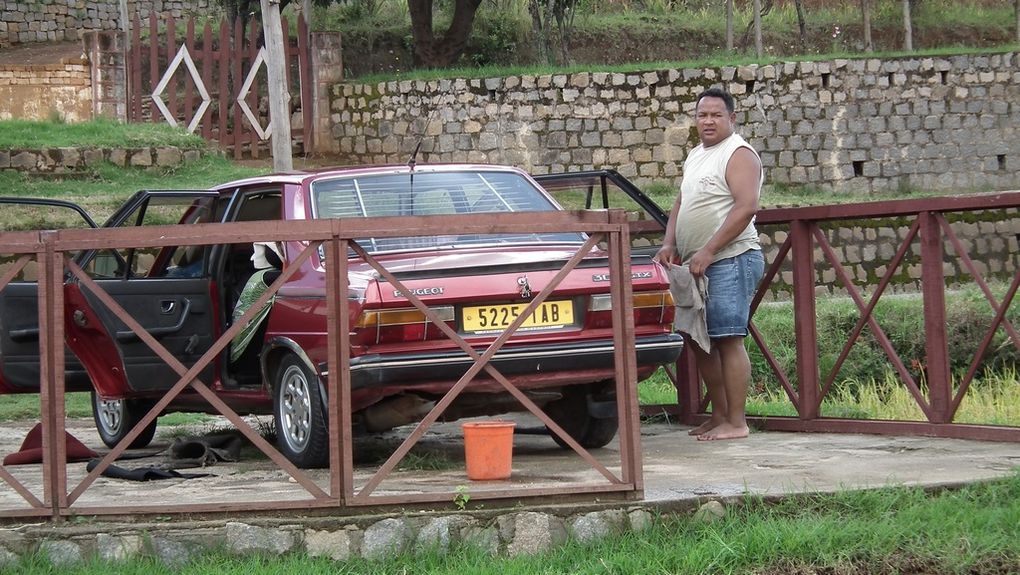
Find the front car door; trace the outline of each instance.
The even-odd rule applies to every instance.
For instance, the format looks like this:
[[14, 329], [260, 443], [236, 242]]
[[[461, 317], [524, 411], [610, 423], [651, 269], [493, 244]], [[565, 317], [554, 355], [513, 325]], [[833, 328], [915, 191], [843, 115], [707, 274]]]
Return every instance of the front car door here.
[[[220, 331], [217, 311], [213, 304], [214, 291], [209, 261], [212, 246], [160, 246], [149, 248], [106, 249], [83, 254], [79, 259], [83, 270], [135, 320], [175, 357], [187, 366], [193, 365], [208, 349]], [[89, 371], [97, 391], [105, 399], [159, 395], [178, 380], [177, 373], [144, 342], [94, 294], [78, 281], [69, 281], [65, 288], [67, 341]], [[215, 191], [143, 191], [131, 198], [103, 227], [115, 227], [205, 223], [220, 221], [223, 203]], [[210, 383], [214, 367], [210, 364], [198, 376]]]

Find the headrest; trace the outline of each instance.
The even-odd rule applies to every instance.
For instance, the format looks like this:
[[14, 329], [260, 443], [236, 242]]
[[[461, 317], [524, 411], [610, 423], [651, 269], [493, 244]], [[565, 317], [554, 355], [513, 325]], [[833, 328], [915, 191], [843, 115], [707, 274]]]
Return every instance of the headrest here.
[[255, 242], [253, 245], [253, 253], [251, 260], [256, 269], [268, 269], [273, 268], [283, 270], [283, 257], [281, 247], [275, 242]]

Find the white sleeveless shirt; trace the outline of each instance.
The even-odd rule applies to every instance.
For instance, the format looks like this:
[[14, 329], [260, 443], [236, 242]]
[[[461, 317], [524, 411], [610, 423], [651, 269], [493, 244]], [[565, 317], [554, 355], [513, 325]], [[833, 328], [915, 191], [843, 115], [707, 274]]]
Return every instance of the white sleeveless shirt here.
[[[739, 135], [735, 133], [711, 147], [698, 146], [690, 152], [684, 163], [680, 195], [682, 200], [677, 215], [675, 231], [677, 249], [684, 263], [707, 243], [720, 227], [735, 203], [726, 179], [726, 170], [729, 160], [737, 149], [745, 147], [757, 155], [756, 151]], [[750, 249], [761, 249], [753, 217], [746, 228], [729, 244], [715, 254], [713, 262], [738, 255]], [[762, 176], [756, 193], [760, 196]]]

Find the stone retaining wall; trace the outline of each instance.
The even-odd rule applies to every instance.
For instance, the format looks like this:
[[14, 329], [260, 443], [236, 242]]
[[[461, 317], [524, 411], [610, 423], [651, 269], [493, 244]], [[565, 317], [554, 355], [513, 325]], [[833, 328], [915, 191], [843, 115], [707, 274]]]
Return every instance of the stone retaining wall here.
[[[83, 30], [112, 30], [121, 28], [120, 0], [100, 0], [96, 1], [72, 0], [0, 0], [0, 47], [20, 43], [77, 40]], [[146, 0], [127, 2], [128, 17], [148, 18], [150, 14], [170, 14], [174, 16], [218, 14], [221, 10], [220, 4], [212, 0]]]
[[0, 65], [0, 119], [50, 120], [57, 119], [68, 122], [80, 122], [92, 119], [92, 85], [88, 61], [79, 60], [65, 60], [58, 64], [25, 66], [21, 65]]
[[[838, 261], [846, 270], [853, 284], [864, 293], [871, 293], [885, 276], [889, 265], [909, 232], [909, 222], [901, 217], [856, 221], [847, 221], [820, 226]], [[983, 279], [1010, 282], [1020, 266], [1020, 215], [1016, 209], [947, 214], [947, 220], [965, 252]], [[893, 274], [887, 291], [893, 293], [917, 293], [921, 287], [921, 242], [916, 236]], [[827, 261], [820, 246], [815, 246], [815, 291], [817, 295], [847, 295], [846, 290], [834, 267]], [[974, 279], [965, 263], [957, 254], [948, 240], [944, 238], [943, 276], [948, 287], [973, 285]], [[774, 262], [788, 234], [785, 226], [759, 226], [760, 239], [767, 264]], [[785, 300], [792, 296], [793, 271], [788, 259], [772, 284], [769, 295], [774, 299]]]
[[12, 170], [33, 173], [68, 173], [80, 171], [103, 162], [108, 162], [118, 166], [151, 167], [169, 167], [198, 160], [206, 151], [197, 149], [181, 149], [174, 147], [144, 147], [140, 148], [56, 148], [32, 150], [0, 150], [0, 171]]
[[[358, 557], [373, 559], [426, 550], [447, 552], [459, 545], [477, 546], [495, 556], [533, 555], [561, 545], [569, 538], [585, 543], [593, 543], [605, 537], [629, 531], [641, 531], [652, 525], [652, 512], [644, 507], [587, 509], [579, 506], [554, 513], [531, 511], [505, 513], [496, 515], [467, 512], [455, 514], [426, 513], [396, 516], [341, 519], [302, 517], [293, 520], [251, 519], [247, 521], [107, 524], [59, 527], [43, 524], [0, 529], [0, 569], [17, 564], [19, 558], [36, 554], [56, 565], [66, 565], [94, 559], [117, 561], [137, 557], [152, 557], [169, 566], [181, 566], [204, 554], [225, 552], [236, 555], [273, 555], [297, 553], [340, 561]], [[718, 500], [706, 504], [705, 521], [725, 513]]]
[[509, 163], [539, 174], [574, 169], [613, 168], [637, 180], [680, 181], [684, 156], [698, 141], [692, 117], [695, 95], [712, 86], [725, 86], [737, 99], [739, 129], [761, 153], [768, 185], [810, 185], [841, 192], [885, 191], [912, 188], [950, 192], [980, 189], [1006, 190], [1020, 188], [1020, 57], [1012, 52], [1002, 54], [790, 62], [717, 68], [662, 69], [627, 73], [591, 72], [468, 79], [397, 81], [369, 85], [335, 84], [331, 109], [335, 151], [351, 163], [405, 163], [423, 133], [421, 161]]

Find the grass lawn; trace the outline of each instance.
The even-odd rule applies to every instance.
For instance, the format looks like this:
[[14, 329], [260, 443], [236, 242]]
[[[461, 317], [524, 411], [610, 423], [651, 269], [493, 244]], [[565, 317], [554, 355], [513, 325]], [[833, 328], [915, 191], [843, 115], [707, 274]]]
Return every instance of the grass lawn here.
[[336, 562], [297, 553], [268, 557], [235, 557], [223, 554], [206, 555], [187, 565], [169, 567], [149, 558], [115, 563], [97, 561], [73, 566], [53, 566], [39, 556], [4, 571], [28, 575], [183, 574], [256, 575], [286, 573], [315, 574], [529, 575], [542, 574], [814, 574], [818, 573], [883, 575], [887, 574], [996, 575], [1020, 572], [1020, 474], [1003, 480], [966, 486], [962, 489], [929, 492], [911, 487], [791, 497], [777, 503], [751, 497], [729, 508], [724, 519], [703, 522], [682, 514], [658, 517], [647, 531], [606, 538], [589, 546], [574, 542], [538, 556], [495, 559], [477, 548], [456, 548], [447, 553], [425, 550], [376, 561], [357, 559]]

